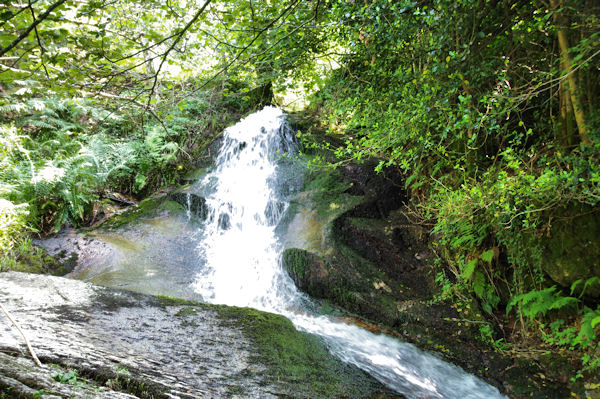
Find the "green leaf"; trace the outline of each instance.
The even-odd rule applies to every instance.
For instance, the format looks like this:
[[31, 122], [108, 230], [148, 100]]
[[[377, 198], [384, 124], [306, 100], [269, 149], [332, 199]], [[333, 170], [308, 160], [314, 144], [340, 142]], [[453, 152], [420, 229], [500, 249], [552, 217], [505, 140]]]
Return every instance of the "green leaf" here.
[[477, 259], [473, 259], [467, 263], [464, 268], [462, 272], [462, 276], [464, 280], [468, 280], [472, 275], [474, 271], [477, 264]]
[[489, 264], [491, 264], [494, 254], [494, 253], [493, 249], [491, 249], [486, 251], [481, 254], [480, 258]]
[[485, 286], [486, 280], [484, 274], [478, 271], [475, 275], [473, 283], [473, 290], [477, 296], [481, 299], [484, 299], [485, 290]]
[[593, 329], [596, 325], [600, 324], [600, 316], [597, 316], [591, 320], [590, 324]]
[[570, 289], [570, 294], [573, 295], [574, 291], [577, 286], [583, 282], [583, 279], [579, 279], [575, 281], [574, 281], [571, 286]]

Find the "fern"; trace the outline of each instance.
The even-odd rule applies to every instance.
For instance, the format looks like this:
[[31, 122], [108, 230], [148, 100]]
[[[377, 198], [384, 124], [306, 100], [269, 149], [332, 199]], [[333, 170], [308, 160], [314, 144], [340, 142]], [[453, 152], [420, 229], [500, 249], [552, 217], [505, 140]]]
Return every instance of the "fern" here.
[[590, 286], [599, 285], [600, 283], [600, 277], [596, 276], [587, 279], [584, 283], [583, 279], [579, 279], [574, 282], [573, 283], [570, 288], [570, 292], [572, 296], [573, 295], [575, 291], [582, 283], [584, 284], [582, 289], [578, 296], [580, 299], [584, 295], [586, 291]]
[[528, 318], [532, 320], [540, 316], [544, 316], [549, 310], [558, 310], [571, 308], [578, 304], [580, 300], [573, 297], [566, 297], [557, 291], [556, 285], [545, 289], [532, 291], [513, 297], [507, 305], [506, 310], [507, 315], [516, 304], [520, 311]]
[[8, 104], [0, 106], [0, 113], [5, 114], [12, 113], [16, 113], [18, 114], [23, 112], [23, 111], [28, 109], [27, 105], [24, 103], [17, 103], [15, 104]]
[[590, 307], [585, 307], [583, 316], [581, 320], [581, 325], [580, 332], [574, 342], [578, 344], [585, 348], [593, 344], [596, 339], [597, 335], [595, 331], [596, 326], [600, 323], [600, 308], [596, 310], [592, 310]]

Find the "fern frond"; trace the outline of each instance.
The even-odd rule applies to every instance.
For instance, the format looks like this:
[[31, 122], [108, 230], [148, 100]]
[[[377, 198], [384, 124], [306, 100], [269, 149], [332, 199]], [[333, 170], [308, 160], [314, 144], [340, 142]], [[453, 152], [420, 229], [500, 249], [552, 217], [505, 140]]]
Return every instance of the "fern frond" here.
[[23, 113], [23, 112], [28, 110], [29, 109], [26, 103], [14, 103], [12, 104], [8, 104], [0, 106], [0, 113], [6, 114], [7, 113]]

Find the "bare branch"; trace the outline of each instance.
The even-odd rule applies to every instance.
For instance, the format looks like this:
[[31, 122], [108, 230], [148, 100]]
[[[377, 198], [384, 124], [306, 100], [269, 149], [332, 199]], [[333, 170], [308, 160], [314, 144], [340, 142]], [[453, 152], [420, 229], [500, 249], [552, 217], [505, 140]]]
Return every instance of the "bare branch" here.
[[37, 366], [42, 368], [44, 367], [38, 358], [33, 349], [28, 339], [21, 328], [20, 327], [13, 318], [6, 308], [0, 302], [0, 308], [4, 313], [9, 320], [16, 328], [23, 338], [30, 353], [34, 361]]
[[150, 108], [145, 104], [140, 102], [135, 98], [120, 96], [105, 92], [99, 92], [94, 94], [102, 97], [120, 100], [129, 102], [142, 108], [144, 108], [144, 112], [147, 111], [160, 123], [164, 130], [168, 133], [168, 131], [162, 120], [156, 113], [152, 108]]

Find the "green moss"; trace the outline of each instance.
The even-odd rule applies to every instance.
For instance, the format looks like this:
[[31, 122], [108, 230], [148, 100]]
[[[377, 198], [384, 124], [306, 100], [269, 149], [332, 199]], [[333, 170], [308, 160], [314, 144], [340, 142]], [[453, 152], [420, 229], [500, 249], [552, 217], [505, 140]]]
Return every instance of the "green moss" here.
[[176, 316], [181, 317], [183, 317], [197, 314], [197, 310], [194, 308], [188, 307], [187, 307], [180, 309], [176, 314]]
[[[199, 307], [216, 312], [224, 324], [241, 330], [250, 340], [254, 347], [251, 362], [266, 366], [267, 370], [262, 375], [264, 382], [270, 384], [280, 384], [294, 397], [362, 397], [370, 395], [379, 385], [372, 379], [356, 368], [342, 363], [328, 352], [324, 343], [320, 338], [297, 330], [289, 320], [282, 316], [253, 309], [207, 304], [166, 296], [156, 296], [161, 306], [183, 306], [175, 315], [182, 317], [195, 315]], [[243, 394], [234, 384], [232, 394]]]
[[177, 213], [185, 211], [185, 208], [179, 203], [167, 199], [164, 197], [152, 197], [144, 200], [122, 213], [114, 216], [102, 224], [102, 228], [108, 228], [113, 229], [136, 221], [143, 218], [151, 218], [156, 216], [162, 212]]
[[202, 177], [206, 175], [209, 168], [205, 167], [206, 168], [201, 168], [193, 170], [186, 174], [183, 178], [184, 181], [196, 182], [197, 181]]
[[372, 387], [368, 378], [348, 371], [349, 367], [344, 365], [329, 354], [322, 340], [309, 334], [297, 331], [289, 320], [281, 316], [262, 312], [252, 309], [231, 307], [221, 310], [221, 314], [225, 322], [233, 323], [240, 328], [253, 340], [255, 348], [254, 361], [267, 366], [268, 369], [263, 378], [270, 383], [278, 383], [290, 388], [290, 392], [300, 397], [309, 393], [321, 397], [339, 397], [350, 394], [354, 397], [360, 397], [369, 393]]
[[348, 218], [345, 220], [348, 220], [352, 226], [359, 230], [367, 231], [382, 240], [387, 240], [392, 236], [393, 228], [389, 222], [385, 220], [380, 219], [366, 218]]
[[351, 188], [353, 184], [343, 177], [339, 170], [329, 169], [324, 171], [314, 172], [307, 178], [303, 191], [310, 195], [311, 208], [316, 210], [319, 217], [326, 222], [332, 221], [340, 215], [364, 201], [365, 197], [351, 195], [345, 192]]
[[17, 271], [38, 274], [49, 274], [57, 276], [62, 276], [70, 272], [76, 266], [77, 260], [76, 254], [66, 258], [63, 252], [56, 257], [50, 256], [43, 248], [33, 245], [29, 240], [25, 240], [17, 247], [12, 249], [8, 254], [4, 254], [0, 259], [0, 271]]
[[292, 274], [294, 281], [299, 281], [303, 280], [305, 276], [308, 259], [307, 258], [309, 252], [305, 251], [305, 250], [294, 248], [284, 250], [282, 257], [282, 262], [284, 266], [288, 273]]
[[167, 200], [162, 202], [161, 202], [158, 208], [158, 210], [165, 210], [171, 212], [178, 212], [185, 211], [185, 207], [177, 202], [171, 200]]
[[[166, 307], [167, 306], [195, 306], [205, 308], [211, 306], [200, 302], [183, 299], [165, 295], [155, 295], [161, 305]], [[216, 306], [218, 305], [213, 305]]]
[[227, 392], [228, 396], [241, 395], [243, 395], [246, 391], [246, 389], [244, 387], [236, 385], [231, 385], [227, 386]]
[[[600, 214], [589, 207], [570, 207], [552, 215], [557, 218], [552, 227], [550, 237], [545, 238], [545, 254], [542, 266], [545, 272], [556, 282], [568, 289], [575, 281], [580, 279], [584, 281], [595, 276], [600, 276], [600, 239]], [[600, 297], [600, 284], [593, 284], [587, 287], [585, 294], [594, 297]], [[585, 284], [580, 284], [578, 289], [582, 288]]]

